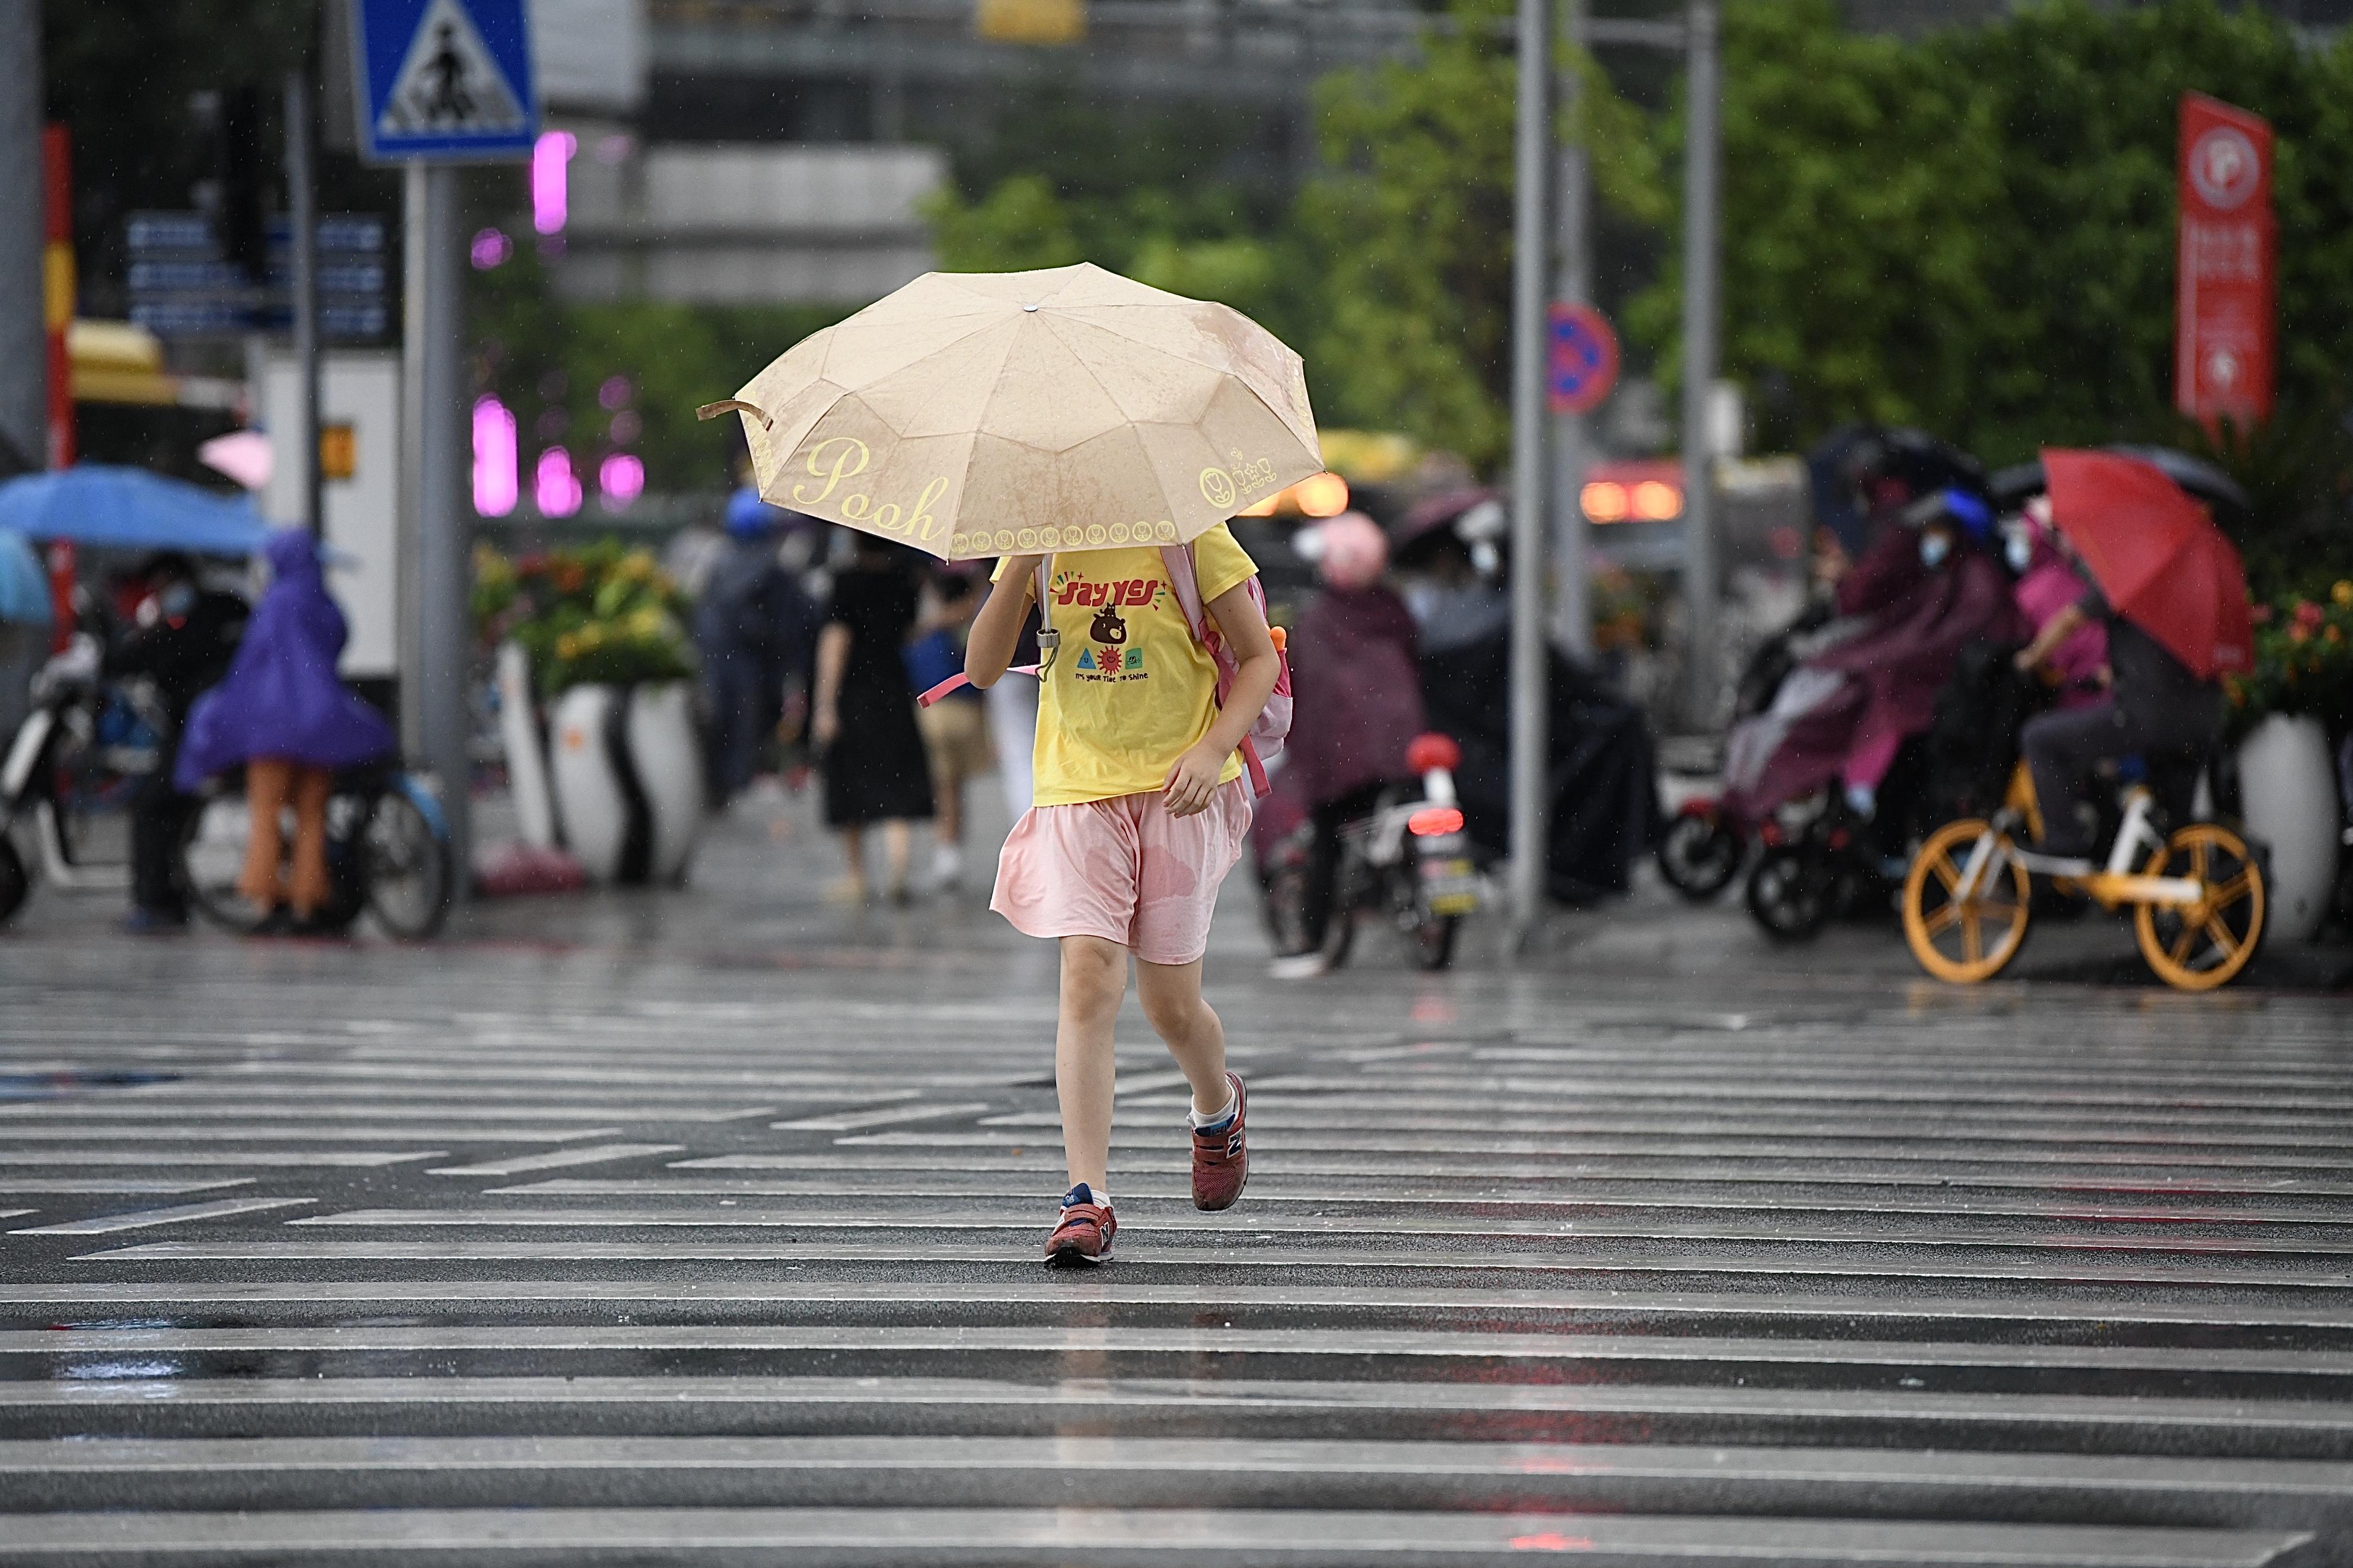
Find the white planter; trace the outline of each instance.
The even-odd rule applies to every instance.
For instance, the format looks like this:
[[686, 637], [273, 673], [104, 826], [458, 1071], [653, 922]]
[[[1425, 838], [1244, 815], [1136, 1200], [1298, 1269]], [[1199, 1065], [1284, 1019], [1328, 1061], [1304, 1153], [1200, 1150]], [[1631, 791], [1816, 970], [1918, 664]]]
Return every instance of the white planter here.
[[550, 789], [547, 763], [540, 735], [527, 658], [520, 646], [509, 640], [499, 645], [496, 665], [501, 734], [507, 760], [509, 783], [522, 842], [537, 848], [551, 848], [556, 842], [554, 803]]
[[2309, 940], [2327, 914], [2334, 886], [2339, 843], [2338, 795], [2325, 730], [2316, 720], [2274, 715], [2263, 721], [2240, 746], [2239, 763], [2244, 819], [2249, 835], [2269, 847], [2267, 922], [2272, 938], [2289, 941]]
[[618, 877], [630, 824], [630, 805], [609, 755], [607, 730], [620, 689], [598, 684], [569, 688], [556, 700], [551, 720], [550, 775], [565, 844], [594, 880], [608, 884]]
[[557, 700], [552, 721], [551, 776], [567, 847], [597, 882], [681, 881], [702, 823], [701, 756], [688, 684], [668, 682], [630, 688], [587, 684], [572, 688]]
[[682, 881], [704, 817], [702, 754], [690, 684], [680, 681], [632, 688], [626, 726], [628, 748], [649, 816], [652, 837], [649, 869], [651, 879], [666, 885]]

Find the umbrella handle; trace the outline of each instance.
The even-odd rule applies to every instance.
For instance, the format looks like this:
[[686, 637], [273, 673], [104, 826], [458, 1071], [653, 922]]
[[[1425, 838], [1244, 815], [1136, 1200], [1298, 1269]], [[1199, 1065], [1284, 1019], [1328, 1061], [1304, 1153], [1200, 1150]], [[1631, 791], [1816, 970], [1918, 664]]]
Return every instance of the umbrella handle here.
[[764, 429], [772, 428], [773, 423], [769, 416], [753, 404], [736, 399], [726, 399], [700, 406], [696, 411], [698, 421], [707, 421], [731, 410], [756, 417]]

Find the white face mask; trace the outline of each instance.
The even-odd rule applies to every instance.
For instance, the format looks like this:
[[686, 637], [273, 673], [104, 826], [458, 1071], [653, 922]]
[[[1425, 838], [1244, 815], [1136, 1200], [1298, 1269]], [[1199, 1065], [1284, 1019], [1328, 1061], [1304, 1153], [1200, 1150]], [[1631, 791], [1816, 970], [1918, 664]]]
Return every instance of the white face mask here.
[[1924, 564], [1932, 570], [1938, 567], [1950, 553], [1951, 541], [1940, 533], [1930, 532], [1923, 535], [1919, 547], [1920, 557]]
[[2005, 542], [2005, 558], [2013, 573], [2024, 574], [2031, 564], [2032, 552], [2031, 541], [2023, 537], [2013, 535]]

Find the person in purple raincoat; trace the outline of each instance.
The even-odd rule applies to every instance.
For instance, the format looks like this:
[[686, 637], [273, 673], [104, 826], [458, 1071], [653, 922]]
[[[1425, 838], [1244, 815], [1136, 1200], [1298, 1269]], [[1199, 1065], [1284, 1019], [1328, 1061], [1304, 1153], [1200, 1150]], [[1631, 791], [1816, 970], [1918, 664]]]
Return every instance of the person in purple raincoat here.
[[[336, 668], [349, 632], [344, 616], [326, 592], [317, 544], [307, 532], [289, 529], [272, 538], [266, 550], [273, 579], [259, 601], [226, 679], [196, 700], [190, 713], [174, 771], [179, 788], [192, 791], [205, 779], [243, 763], [252, 825], [248, 855], [238, 883], [239, 894], [269, 911], [265, 930], [297, 929], [308, 923], [332, 895], [326, 858], [326, 808], [334, 772], [382, 760], [396, 750], [396, 736], [385, 717], [342, 685]], [[290, 878], [283, 866], [282, 813], [290, 804], [297, 818]]]

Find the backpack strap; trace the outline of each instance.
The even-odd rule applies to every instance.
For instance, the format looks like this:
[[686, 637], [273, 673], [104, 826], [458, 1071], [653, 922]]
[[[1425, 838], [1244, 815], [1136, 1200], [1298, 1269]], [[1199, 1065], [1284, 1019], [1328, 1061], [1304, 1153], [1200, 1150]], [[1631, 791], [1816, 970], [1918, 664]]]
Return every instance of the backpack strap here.
[[[1040, 624], [1039, 637], [1041, 657], [1037, 664], [1008, 666], [1007, 673], [1018, 673], [1043, 679], [1051, 667], [1059, 647], [1060, 635], [1053, 629], [1047, 601], [1051, 555], [1040, 556], [1036, 574], [1034, 594]], [[955, 691], [972, 684], [967, 675], [960, 672], [917, 695], [920, 707], [930, 708]]]
[[[1217, 700], [1221, 707], [1231, 687], [1236, 667], [1224, 639], [1212, 621], [1201, 595], [1193, 544], [1162, 546], [1160, 552], [1176, 595], [1198, 639], [1209, 649], [1218, 670]], [[1271, 793], [1271, 785], [1254, 741], [1246, 733], [1238, 746], [1255, 796], [1263, 797]]]

